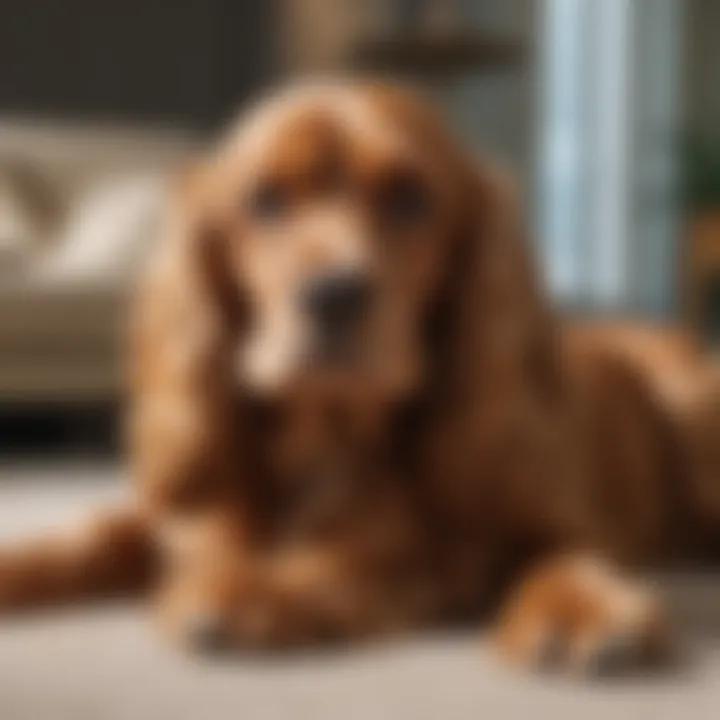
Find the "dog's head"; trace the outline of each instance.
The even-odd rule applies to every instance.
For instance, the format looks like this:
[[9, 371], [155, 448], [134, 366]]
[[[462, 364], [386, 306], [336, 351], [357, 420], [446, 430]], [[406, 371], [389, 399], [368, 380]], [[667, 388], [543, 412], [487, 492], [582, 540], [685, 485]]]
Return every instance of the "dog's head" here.
[[[234, 128], [188, 182], [178, 206], [185, 240], [192, 256], [190, 264], [207, 270], [205, 280], [195, 283], [226, 317], [225, 325], [233, 335], [235, 372], [241, 383], [254, 392], [271, 398], [303, 386], [338, 394], [350, 389], [388, 398], [404, 397], [423, 383], [433, 362], [427, 344], [465, 345], [466, 355], [446, 347], [444, 357], [459, 367], [475, 361], [481, 325], [502, 326], [518, 310], [532, 305], [529, 281], [505, 193], [493, 172], [470, 163], [424, 105], [388, 87], [353, 83], [320, 85], [290, 90], [262, 102]], [[505, 339], [495, 333], [491, 342], [515, 342], [509, 324]], [[178, 291], [193, 296], [188, 285]]]

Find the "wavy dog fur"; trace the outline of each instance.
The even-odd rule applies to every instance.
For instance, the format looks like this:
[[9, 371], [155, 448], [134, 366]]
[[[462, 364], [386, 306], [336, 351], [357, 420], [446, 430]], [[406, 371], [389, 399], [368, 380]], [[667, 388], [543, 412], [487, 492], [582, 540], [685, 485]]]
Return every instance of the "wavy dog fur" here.
[[[92, 529], [67, 543], [8, 550], [0, 561], [0, 605], [7, 608], [152, 587], [161, 624], [183, 642], [201, 646], [285, 647], [331, 639], [347, 639], [496, 613], [497, 641], [505, 656], [525, 665], [541, 661], [551, 641], [567, 667], [588, 670], [610, 656], [627, 661], [657, 648], [666, 632], [656, 597], [629, 575], [635, 566], [709, 555], [716, 550], [720, 528], [720, 461], [716, 447], [719, 401], [714, 373], [687, 339], [674, 331], [625, 326], [568, 327], [551, 311], [537, 278], [512, 192], [487, 160], [472, 163], [423, 104], [397, 90], [368, 82], [295, 87], [259, 104], [179, 183], [167, 230], [141, 291], [133, 329], [131, 442], [138, 506], [129, 516], [96, 520]], [[339, 266], [364, 272], [374, 280], [374, 305], [362, 332], [362, 361], [339, 370], [307, 361], [314, 340], [296, 300], [301, 281]]]

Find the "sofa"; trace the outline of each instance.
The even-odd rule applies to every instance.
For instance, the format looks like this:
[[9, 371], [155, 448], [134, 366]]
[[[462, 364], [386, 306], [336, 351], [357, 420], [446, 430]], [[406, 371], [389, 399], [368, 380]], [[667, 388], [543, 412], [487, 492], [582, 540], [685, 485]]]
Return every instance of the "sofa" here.
[[116, 397], [122, 384], [121, 340], [128, 300], [139, 268], [157, 233], [170, 179], [178, 166], [187, 162], [198, 142], [190, 133], [173, 128], [144, 128], [0, 120], [0, 405], [18, 405], [102, 401]]

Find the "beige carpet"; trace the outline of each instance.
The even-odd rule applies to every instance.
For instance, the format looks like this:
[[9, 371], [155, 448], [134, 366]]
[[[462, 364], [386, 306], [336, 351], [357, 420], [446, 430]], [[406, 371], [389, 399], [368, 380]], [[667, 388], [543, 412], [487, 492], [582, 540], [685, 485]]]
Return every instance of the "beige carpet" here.
[[[666, 718], [701, 720], [720, 717], [720, 633], [715, 632], [720, 614], [720, 574], [718, 579], [694, 577], [666, 581], [674, 606], [679, 610], [692, 653], [685, 671], [663, 678], [638, 678], [607, 684], [522, 676], [497, 667], [478, 638], [427, 636], [341, 654], [268, 661], [250, 660], [206, 664], [174, 653], [155, 637], [141, 608], [118, 607], [60, 613], [2, 621], [0, 628], [0, 720], [261, 720], [268, 719], [383, 720], [545, 718], [662, 720]], [[121, 493], [120, 472], [105, 468], [66, 465], [62, 467], [0, 468], [0, 534], [6, 537], [66, 523], [88, 508]]]

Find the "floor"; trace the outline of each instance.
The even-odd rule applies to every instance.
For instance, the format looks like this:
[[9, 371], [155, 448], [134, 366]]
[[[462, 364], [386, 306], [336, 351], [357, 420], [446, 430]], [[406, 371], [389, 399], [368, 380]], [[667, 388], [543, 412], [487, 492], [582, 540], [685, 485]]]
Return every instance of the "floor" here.
[[[287, 659], [202, 662], [181, 655], [162, 644], [154, 634], [141, 607], [108, 607], [7, 619], [0, 624], [0, 719], [5, 720], [196, 720], [308, 718], [313, 720], [456, 719], [570, 718], [623, 720], [706, 719], [720, 716], [720, 579], [697, 576], [662, 580], [678, 615], [690, 650], [685, 668], [671, 676], [635, 679], [602, 684], [557, 678], [535, 678], [501, 668], [493, 659], [478, 636], [427, 636], [331, 655]], [[71, 521], [89, 508], [123, 495], [122, 471], [105, 465], [67, 464], [0, 467], [0, 537], [11, 538]]]

